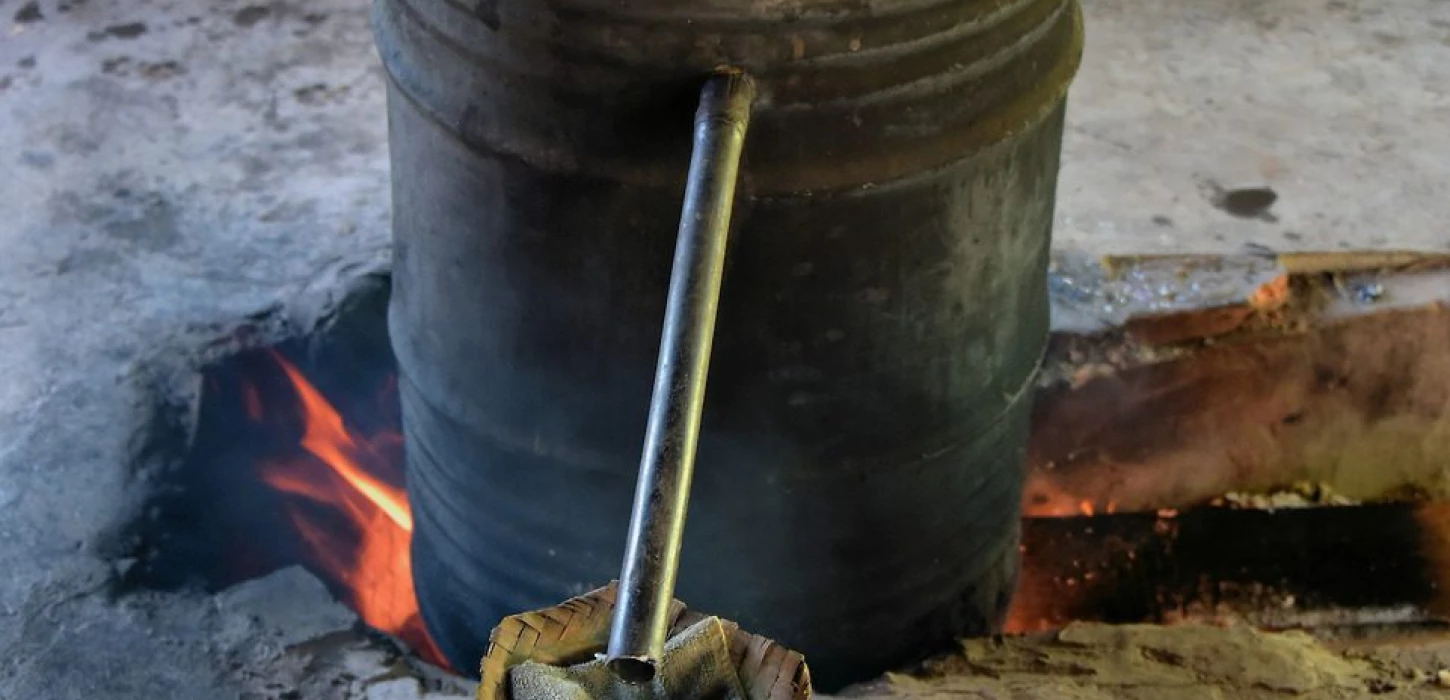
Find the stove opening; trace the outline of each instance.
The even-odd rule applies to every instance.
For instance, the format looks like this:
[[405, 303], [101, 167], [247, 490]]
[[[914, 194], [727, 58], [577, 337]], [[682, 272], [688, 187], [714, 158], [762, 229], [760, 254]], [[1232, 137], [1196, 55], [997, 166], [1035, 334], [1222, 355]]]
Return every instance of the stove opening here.
[[[134, 524], [125, 587], [170, 590], [189, 587], [216, 591], [299, 563], [320, 579], [370, 627], [400, 642], [426, 663], [445, 665], [421, 623], [410, 577], [408, 542], [412, 523], [405, 490], [395, 366], [387, 335], [388, 278], [379, 274], [350, 292], [315, 328], [276, 332], [277, 342], [242, 342], [204, 365], [188, 442], [156, 484], [143, 516]], [[1312, 484], [1290, 485], [1274, 493], [1232, 494], [1192, 504], [1127, 509], [1094, 495], [1112, 491], [1110, 485], [1091, 483], [1074, 493], [1053, 491], [1055, 482], [1030, 476], [1024, 509], [1021, 577], [1005, 633], [1029, 634], [1059, 629], [1080, 621], [1122, 623], [1238, 620], [1266, 629], [1306, 629], [1324, 636], [1351, 637], [1380, 630], [1439, 629], [1450, 606], [1450, 504], [1430, 498], [1360, 504]], [[1164, 492], [1182, 475], [1166, 468]]]
[[321, 580], [371, 628], [395, 638], [428, 663], [446, 665], [421, 623], [410, 572], [409, 539], [413, 527], [402, 474], [402, 441], [393, 362], [386, 335], [387, 279], [379, 276], [359, 286], [312, 332], [226, 354], [202, 368], [197, 411], [188, 449], [161, 479], [136, 530], [135, 562], [122, 585], [167, 590], [190, 586], [214, 592], [292, 565], [302, 565]]

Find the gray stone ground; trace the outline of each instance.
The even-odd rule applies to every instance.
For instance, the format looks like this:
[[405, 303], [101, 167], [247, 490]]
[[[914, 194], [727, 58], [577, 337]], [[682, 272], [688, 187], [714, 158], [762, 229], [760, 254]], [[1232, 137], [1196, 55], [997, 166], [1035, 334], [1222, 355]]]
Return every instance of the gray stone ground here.
[[[116, 524], [129, 516], [136, 458], [147, 446], [144, 420], [156, 399], [153, 373], [142, 369], [157, 353], [197, 346], [249, 314], [280, 305], [303, 320], [350, 272], [386, 262], [387, 164], [381, 81], [361, 0], [283, 0], [254, 6], [231, 0], [0, 0], [0, 493], [0, 698], [287, 698], [274, 684], [301, 673], [276, 636], [296, 623], [318, 631], [347, 629], [348, 620], [305, 575], [282, 574], [272, 595], [233, 591], [218, 597], [148, 594], [114, 600], [108, 588], [115, 568], [104, 557]], [[1086, 0], [1090, 46], [1073, 97], [1059, 210], [1059, 243], [1098, 251], [1235, 250], [1249, 243], [1277, 248], [1398, 247], [1450, 248], [1450, 3], [1434, 0]], [[307, 689], [305, 697], [416, 697], [421, 687], [394, 671], [385, 651], [341, 632], [307, 648], [308, 659], [333, 659], [335, 687]], [[1267, 216], [1241, 218], [1215, 207], [1214, 189], [1264, 185], [1281, 195]], [[275, 606], [310, 600], [293, 614]]]

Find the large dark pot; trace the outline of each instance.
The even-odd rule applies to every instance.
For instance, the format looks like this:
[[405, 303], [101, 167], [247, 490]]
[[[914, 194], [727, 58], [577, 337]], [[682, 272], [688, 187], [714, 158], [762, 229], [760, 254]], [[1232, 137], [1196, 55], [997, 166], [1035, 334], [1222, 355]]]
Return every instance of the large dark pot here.
[[542, 607], [608, 582], [617, 575], [642, 441], [688, 154], [694, 100], [702, 77], [720, 63], [745, 66], [763, 91], [752, 120], [727, 267], [678, 595], [693, 607], [722, 615], [805, 653], [823, 690], [868, 677], [998, 624], [1013, 590], [1030, 386], [1049, 326], [1045, 278], [1066, 89], [1080, 56], [1080, 19], [1075, 0], [378, 0], [377, 39], [389, 76], [396, 271], [390, 323], [402, 374], [410, 493], [416, 513], [414, 572], [424, 619], [455, 666], [475, 669], [491, 628], [505, 614]]

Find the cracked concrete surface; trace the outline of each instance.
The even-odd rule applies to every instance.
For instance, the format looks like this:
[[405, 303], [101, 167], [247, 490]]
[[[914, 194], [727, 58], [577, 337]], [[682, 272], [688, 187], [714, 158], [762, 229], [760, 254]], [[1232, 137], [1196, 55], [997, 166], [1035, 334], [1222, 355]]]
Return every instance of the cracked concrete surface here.
[[[0, 698], [288, 697], [260, 680], [289, 657], [248, 626], [258, 611], [229, 608], [222, 597], [160, 594], [112, 596], [116, 526], [125, 521], [150, 442], [147, 420], [188, 357], [247, 317], [271, 309], [303, 325], [350, 274], [386, 263], [388, 192], [382, 83], [362, 2], [278, 0], [257, 5], [232, 0], [0, 0], [0, 373]], [[1253, 243], [1278, 249], [1360, 247], [1450, 249], [1450, 3], [1433, 0], [1210, 0], [1173, 3], [1085, 0], [1089, 36], [1085, 61], [1072, 98], [1058, 212], [1058, 244], [1107, 252], [1167, 250], [1231, 251]], [[304, 697], [418, 696], [426, 686], [391, 677], [384, 691], [345, 681]], [[1247, 212], [1224, 205], [1225, 190], [1267, 187], [1277, 196]], [[352, 635], [370, 654], [381, 648]]]

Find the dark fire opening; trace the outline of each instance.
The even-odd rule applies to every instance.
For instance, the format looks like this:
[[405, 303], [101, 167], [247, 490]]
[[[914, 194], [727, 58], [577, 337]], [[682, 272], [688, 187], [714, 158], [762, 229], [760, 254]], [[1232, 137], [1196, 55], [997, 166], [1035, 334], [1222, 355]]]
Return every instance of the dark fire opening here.
[[[136, 546], [122, 586], [171, 590], [190, 586], [211, 592], [296, 564], [308, 568], [370, 625], [397, 636], [428, 661], [443, 665], [420, 623], [408, 573], [407, 528], [398, 526], [397, 517], [366, 498], [370, 486], [397, 494], [406, 520], [395, 369], [386, 331], [388, 278], [380, 275], [363, 279], [312, 332], [297, 334], [271, 345], [245, 348], [203, 367], [191, 445], [156, 485], [142, 519], [134, 527]], [[336, 469], [339, 460], [369, 481], [351, 482]], [[328, 411], [334, 409], [341, 422], [330, 425]]]

